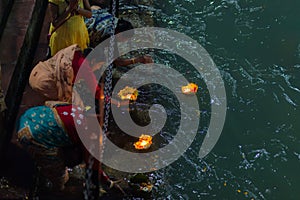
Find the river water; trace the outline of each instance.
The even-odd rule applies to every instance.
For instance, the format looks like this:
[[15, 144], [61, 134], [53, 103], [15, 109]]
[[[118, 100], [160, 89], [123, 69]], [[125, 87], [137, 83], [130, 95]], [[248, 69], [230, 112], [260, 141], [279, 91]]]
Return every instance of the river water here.
[[[300, 124], [297, 120], [300, 115], [299, 107], [300, 101], [300, 74], [300, 26], [298, 22], [300, 1], [294, 0], [288, 0], [284, 2], [279, 0], [225, 0], [221, 1], [195, 0], [154, 0], [154, 7], [147, 7], [152, 11], [156, 26], [168, 28], [181, 32], [195, 40], [205, 48], [213, 59], [221, 74], [226, 87], [227, 103], [227, 114], [225, 124], [220, 138], [212, 151], [203, 159], [198, 159], [198, 152], [209, 125], [210, 113], [210, 103], [209, 95], [204, 82], [197, 73], [186, 71], [187, 67], [186, 63], [180, 59], [166, 53], [155, 56], [155, 61], [169, 65], [183, 73], [188, 80], [197, 83], [200, 87], [197, 96], [200, 103], [201, 116], [200, 125], [195, 139], [190, 148], [176, 162], [165, 168], [149, 174], [155, 184], [152, 195], [153, 199], [300, 199], [300, 175], [297, 171], [300, 167]], [[165, 105], [169, 119], [160, 135], [163, 140], [170, 141], [177, 128], [180, 114], [178, 110], [178, 103], [168, 91], [160, 87], [155, 87], [156, 97], [154, 101]], [[150, 92], [144, 92], [144, 100], [151, 96]]]
[[[299, 106], [300, 102], [300, 59], [300, 26], [298, 22], [300, 2], [295, 0], [282, 1], [278, 0], [269, 1], [241, 0], [224, 0], [220, 1], [196, 0], [155, 0], [153, 6], [156, 25], [161, 27], [173, 29], [187, 35], [195, 40], [205, 48], [213, 59], [221, 73], [226, 88], [227, 100], [227, 114], [225, 124], [220, 138], [211, 153], [203, 159], [198, 159], [198, 152], [207, 129], [209, 122], [209, 98], [203, 81], [192, 73], [185, 73], [187, 79], [200, 85], [198, 100], [202, 101], [200, 126], [196, 137], [192, 145], [181, 158], [169, 166], [151, 174], [156, 184], [153, 195], [155, 199], [300, 199], [300, 175], [297, 170], [300, 166], [300, 123], [298, 122], [300, 114]], [[162, 136], [167, 138], [169, 133], [176, 130], [176, 125], [167, 123]], [[178, 59], [176, 63], [168, 63], [181, 71], [185, 71], [185, 64]], [[169, 116], [175, 124], [180, 112], [170, 110]], [[168, 102], [175, 102], [172, 96], [161, 96]], [[155, 60], [166, 60], [171, 57], [160, 55]]]

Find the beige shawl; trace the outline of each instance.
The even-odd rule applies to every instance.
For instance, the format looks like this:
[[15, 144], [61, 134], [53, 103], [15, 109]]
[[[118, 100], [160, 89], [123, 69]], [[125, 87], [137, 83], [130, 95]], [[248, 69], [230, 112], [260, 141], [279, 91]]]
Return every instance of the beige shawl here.
[[[29, 82], [30, 86], [36, 91], [37, 91], [49, 98], [49, 100], [56, 100], [75, 104], [83, 107], [82, 101], [79, 96], [77, 92], [73, 90], [73, 84], [74, 72], [72, 67], [72, 63], [74, 55], [74, 52], [80, 50], [79, 46], [75, 44], [66, 48], [61, 50], [51, 58], [43, 62], [40, 62], [35, 66], [30, 75]], [[73, 95], [73, 103], [72, 100], [72, 93]]]

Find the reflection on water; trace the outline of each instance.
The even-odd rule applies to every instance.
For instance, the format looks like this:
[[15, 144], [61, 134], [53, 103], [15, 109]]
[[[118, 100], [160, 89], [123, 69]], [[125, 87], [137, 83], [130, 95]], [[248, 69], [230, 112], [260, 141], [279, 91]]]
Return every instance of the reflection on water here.
[[[297, 186], [300, 180], [300, 175], [295, 171], [299, 168], [300, 142], [298, 134], [300, 130], [299, 123], [295, 120], [299, 118], [300, 76], [299, 58], [300, 27], [295, 20], [300, 17], [296, 9], [300, 3], [292, 0], [282, 4], [279, 0], [273, 1], [226, 0], [220, 1], [172, 0], [165, 1], [155, 0], [154, 11], [157, 25], [179, 31], [198, 41], [208, 51], [221, 72], [226, 87], [228, 107], [226, 122], [220, 139], [212, 152], [203, 160], [197, 159], [199, 148], [207, 130], [210, 115], [209, 96], [204, 83], [200, 75], [193, 72], [185, 62], [171, 55], [163, 54], [156, 56], [156, 61], [173, 67], [184, 74], [186, 78], [200, 86], [199, 99], [201, 111], [201, 124], [195, 140], [192, 145], [182, 157], [170, 166], [151, 174], [156, 183], [154, 193], [155, 199], [296, 199], [300, 197], [300, 192]], [[168, 115], [171, 119], [162, 132], [164, 137], [176, 132], [176, 119], [180, 114], [176, 105], [169, 105]], [[172, 96], [161, 95], [164, 102], [169, 102], [175, 101]], [[162, 89], [158, 88], [154, 91], [163, 93]]]

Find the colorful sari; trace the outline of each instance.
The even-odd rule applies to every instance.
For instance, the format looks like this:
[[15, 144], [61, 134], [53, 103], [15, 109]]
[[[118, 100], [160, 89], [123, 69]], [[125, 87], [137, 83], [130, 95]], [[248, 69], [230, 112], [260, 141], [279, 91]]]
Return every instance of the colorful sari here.
[[[73, 15], [62, 25], [52, 34], [49, 45], [51, 49], [51, 56], [55, 55], [58, 51], [67, 47], [74, 44], [78, 44], [82, 51], [88, 47], [89, 41], [89, 37], [87, 29], [84, 22], [83, 16], [79, 15]], [[64, 12], [68, 5], [65, 0], [49, 0], [49, 3], [55, 4], [58, 7], [59, 11], [59, 15], [60, 15]], [[84, 8], [84, 4], [82, 0], [78, 0], [78, 4], [80, 8]], [[54, 28], [51, 23], [49, 33], [51, 33]]]
[[53, 185], [53, 189], [62, 190], [66, 181], [68, 180], [68, 175], [66, 170], [65, 161], [62, 151], [62, 147], [69, 147], [73, 145], [72, 137], [70, 137], [67, 129], [68, 125], [74, 123], [69, 121], [67, 123], [61, 119], [60, 115], [68, 116], [70, 121], [76, 114], [72, 112], [61, 111], [58, 114], [58, 109], [45, 106], [39, 106], [28, 109], [20, 118], [18, 122], [17, 133], [17, 138], [20, 143], [31, 155], [41, 169], [41, 174], [50, 180]]
[[[76, 77], [85, 81], [90, 92], [95, 92], [96, 89], [95, 98], [98, 99], [100, 98], [101, 89], [98, 86], [98, 82], [91, 68], [89, 63], [83, 56], [78, 45], [75, 44], [68, 47], [59, 51], [56, 55], [45, 61], [38, 63], [33, 69], [30, 74], [29, 83], [32, 89], [47, 97], [48, 100], [61, 101], [72, 103], [79, 106], [84, 107], [82, 100], [80, 96], [73, 87], [74, 82]], [[79, 68], [82, 69], [78, 74]]]
[[85, 18], [85, 23], [89, 34], [90, 42], [90, 46], [94, 48], [95, 47], [105, 39], [109, 37], [113, 34], [118, 22], [118, 18], [113, 18], [113, 17], [107, 10], [103, 9], [99, 9], [95, 10], [92, 10], [92, 17], [90, 18]]
[[[76, 127], [86, 131], [88, 130], [85, 116], [82, 114], [84, 113], [81, 107], [76, 106], [62, 102], [52, 101], [48, 101], [45, 106], [34, 107], [27, 110], [19, 119], [17, 129], [17, 136], [18, 140], [23, 147], [25, 149], [29, 152], [40, 168], [41, 175], [47, 178], [51, 181], [54, 190], [64, 190], [64, 185], [68, 179], [68, 173], [66, 169], [66, 160], [70, 160], [70, 157], [65, 157], [63, 154], [62, 148], [72, 146], [80, 147], [80, 153], [83, 153], [84, 149], [78, 135]], [[113, 183], [105, 173], [97, 168], [96, 170], [99, 170], [100, 180], [104, 183], [112, 186]], [[75, 128], [75, 122], [77, 125]]]

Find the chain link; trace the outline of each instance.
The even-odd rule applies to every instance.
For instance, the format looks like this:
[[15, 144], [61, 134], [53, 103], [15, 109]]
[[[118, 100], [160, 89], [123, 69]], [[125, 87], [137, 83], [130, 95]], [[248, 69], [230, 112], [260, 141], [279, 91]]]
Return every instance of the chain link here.
[[[104, 88], [105, 104], [105, 112], [103, 130], [104, 138], [107, 133], [108, 129], [109, 118], [110, 112], [111, 103], [112, 85], [112, 73], [113, 63], [112, 63], [114, 55], [114, 51], [115, 39], [114, 30], [112, 30], [110, 40], [109, 54], [108, 57], [107, 62], [110, 63], [106, 71], [105, 84]], [[113, 1], [112, 6], [112, 12], [113, 19], [112, 21], [114, 29], [116, 26], [114, 18], [115, 18], [116, 10], [116, 0], [111, 0]]]
[[94, 163], [94, 158], [91, 156], [89, 156], [88, 164], [89, 162], [89, 164], [86, 170], [86, 173], [85, 178], [86, 176], [85, 182], [84, 199], [86, 200], [97, 199], [99, 198], [94, 198], [93, 196], [92, 189], [95, 189], [93, 184], [92, 181], [92, 176], [93, 170], [92, 172], [92, 167]]
[[[101, 140], [100, 141], [101, 135], [99, 139], [99, 144], [98, 148], [102, 148], [100, 154], [100, 158], [102, 158], [104, 153], [104, 148], [107, 137], [109, 118], [111, 105], [112, 83], [112, 73], [113, 63], [112, 63], [114, 55], [115, 35], [114, 35], [116, 24], [115, 25], [116, 5], [116, 0], [111, 0], [113, 1], [112, 6], [112, 13], [111, 13], [113, 17], [112, 23], [114, 28], [110, 34], [111, 35], [110, 40], [109, 52], [108, 54], [107, 63], [110, 63], [107, 69], [106, 70], [105, 76], [104, 93], [104, 101], [105, 105], [104, 110], [104, 118], [103, 131], [102, 133], [103, 139]], [[84, 199], [87, 200], [93, 199], [92, 194], [93, 194], [91, 190], [93, 189], [92, 185], [92, 168], [94, 161], [94, 160], [91, 155], [89, 159], [89, 164], [87, 169], [86, 172], [86, 184], [84, 194]], [[102, 140], [102, 145], [101, 143]]]
[[110, 40], [109, 52], [108, 54], [107, 63], [110, 63], [107, 69], [106, 68], [104, 91], [105, 102], [104, 115], [103, 134], [103, 138], [101, 156], [100, 154], [101, 159], [103, 157], [105, 144], [107, 137], [108, 127], [110, 112], [111, 105], [112, 85], [112, 73], [114, 52], [115, 42], [115, 37], [114, 33], [116, 26], [115, 22], [116, 6], [116, 0], [111, 0], [113, 1], [112, 6], [112, 13], [111, 13], [113, 17], [112, 23], [114, 28], [110, 34], [111, 35]]

